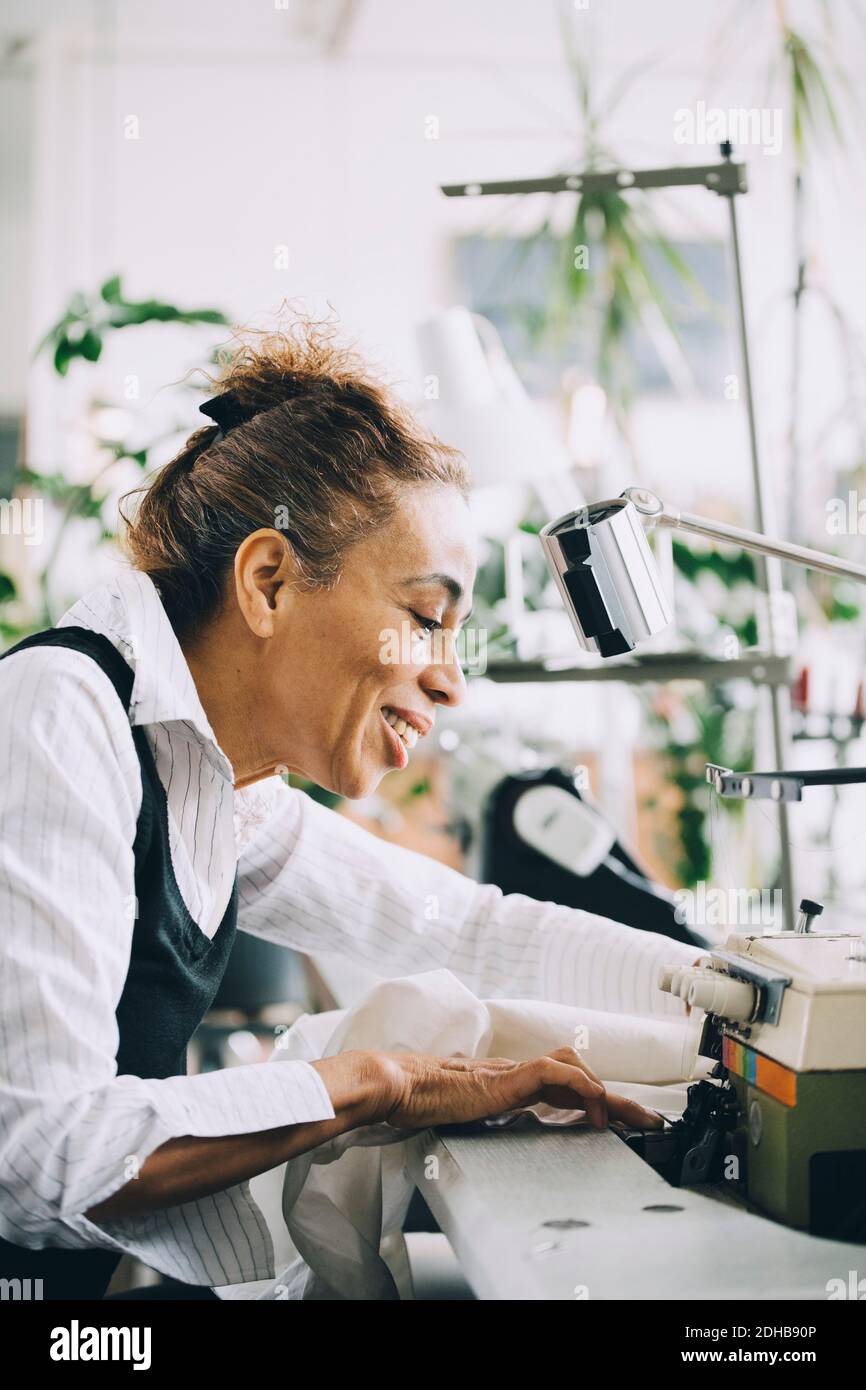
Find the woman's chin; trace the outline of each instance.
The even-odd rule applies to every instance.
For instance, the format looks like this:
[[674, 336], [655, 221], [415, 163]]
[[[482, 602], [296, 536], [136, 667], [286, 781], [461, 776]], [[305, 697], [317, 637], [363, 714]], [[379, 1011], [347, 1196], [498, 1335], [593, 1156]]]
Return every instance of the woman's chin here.
[[332, 790], [338, 795], [349, 800], [359, 800], [374, 793], [385, 775], [388, 769], [380, 765], [366, 764], [356, 768], [344, 770], [335, 780], [337, 784]]

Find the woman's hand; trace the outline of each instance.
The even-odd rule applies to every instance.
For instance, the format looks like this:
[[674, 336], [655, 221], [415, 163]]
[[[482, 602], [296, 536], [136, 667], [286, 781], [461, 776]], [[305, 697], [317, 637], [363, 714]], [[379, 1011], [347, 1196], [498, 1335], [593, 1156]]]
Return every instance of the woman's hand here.
[[543, 1102], [555, 1108], [584, 1110], [591, 1125], [603, 1129], [612, 1118], [641, 1129], [660, 1129], [664, 1123], [659, 1115], [630, 1100], [607, 1091], [592, 1070], [572, 1047], [564, 1047], [525, 1063], [499, 1058], [447, 1058], [409, 1053], [385, 1052], [372, 1054], [381, 1077], [380, 1094], [374, 1099], [371, 1123], [384, 1121], [397, 1128], [421, 1130], [435, 1125], [467, 1122], [491, 1117], [510, 1110]]
[[92, 1221], [118, 1220], [205, 1197], [271, 1169], [356, 1127], [385, 1122], [399, 1129], [422, 1130], [434, 1125], [466, 1122], [495, 1116], [506, 1111], [542, 1102], [557, 1108], [584, 1110], [592, 1125], [602, 1129], [613, 1119], [643, 1130], [663, 1127], [662, 1117], [634, 1102], [607, 1091], [573, 1047], [564, 1047], [530, 1061], [518, 1062], [500, 1058], [446, 1058], [408, 1053], [352, 1050], [310, 1063], [325, 1083], [335, 1112], [333, 1118], [231, 1136], [200, 1137], [182, 1136], [164, 1142], [146, 1158], [139, 1175], [85, 1214]]

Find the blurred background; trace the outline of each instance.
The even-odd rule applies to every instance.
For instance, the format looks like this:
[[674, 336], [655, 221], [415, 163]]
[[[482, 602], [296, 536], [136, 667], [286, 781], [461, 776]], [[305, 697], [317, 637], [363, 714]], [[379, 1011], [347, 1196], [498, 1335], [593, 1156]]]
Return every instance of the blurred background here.
[[[676, 625], [651, 652], [602, 668], [581, 652], [543, 565], [537, 529], [553, 516], [643, 482], [675, 506], [755, 528], [757, 517], [727, 198], [707, 184], [679, 187], [479, 195], [478, 185], [594, 170], [664, 169], [720, 163], [720, 141], [730, 137], [748, 189], [736, 198], [760, 468], [777, 535], [860, 559], [866, 525], [865, 278], [862, 259], [866, 6], [853, 0], [734, 0], [709, 6], [682, 0], [532, 0], [246, 0], [6, 0], [0, 19], [0, 271], [5, 309], [0, 340], [0, 631], [5, 645], [47, 624], [121, 562], [114, 541], [118, 497], [170, 456], [197, 425], [205, 368], [230, 351], [234, 326], [275, 327], [293, 308], [333, 318], [444, 438], [464, 448], [473, 471], [481, 564], [467, 704], [440, 723], [438, 746], [366, 801], [338, 807], [379, 833], [509, 888], [598, 908], [602, 867], [584, 875], [514, 851], [513, 795], [535, 777], [575, 792], [611, 831], [614, 855], [649, 898], [687, 903], [697, 930], [712, 938], [731, 917], [700, 907], [702, 891], [779, 889], [779, 831], [773, 807], [712, 799], [703, 766], [773, 767], [767, 682], [790, 704], [788, 767], [863, 764], [863, 587], [786, 568], [789, 603], [768, 654], [766, 617], [749, 555], [689, 539], [656, 543], [675, 598]], [[795, 891], [831, 904], [836, 924], [863, 915], [863, 788], [818, 788], [789, 814]], [[256, 982], [224, 1000], [273, 1025], [262, 1009], [314, 986], [282, 975], [268, 998]], [[322, 962], [318, 1002], [352, 996]], [[248, 1061], [252, 1033], [232, 1043]]]

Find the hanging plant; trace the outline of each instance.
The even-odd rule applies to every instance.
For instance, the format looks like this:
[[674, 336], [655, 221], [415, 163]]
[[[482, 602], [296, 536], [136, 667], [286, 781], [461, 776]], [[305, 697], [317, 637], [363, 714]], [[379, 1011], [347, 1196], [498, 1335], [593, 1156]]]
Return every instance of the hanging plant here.
[[[50, 596], [52, 575], [71, 524], [81, 520], [98, 523], [98, 542], [112, 541], [114, 533], [101, 522], [106, 498], [101, 489], [107, 474], [121, 461], [127, 461], [145, 473], [149, 467], [151, 451], [170, 436], [163, 435], [151, 440], [145, 447], [130, 448], [123, 440], [95, 437], [93, 442], [104, 461], [87, 484], [71, 482], [62, 471], [43, 473], [24, 465], [16, 471], [13, 487], [37, 494], [60, 512], [60, 523], [46, 560], [36, 576], [41, 603], [37, 611], [26, 608], [13, 577], [0, 571], [0, 637], [9, 644], [37, 630], [51, 625], [55, 619]], [[119, 274], [107, 279], [95, 294], [73, 293], [63, 314], [41, 340], [35, 355], [50, 354], [55, 372], [65, 378], [73, 360], [95, 363], [100, 359], [107, 338], [116, 331], [155, 322], [229, 326], [230, 321], [222, 311], [210, 308], [186, 309], [155, 299], [135, 301], [125, 298]]]
[[[714, 312], [699, 280], [663, 229], [652, 198], [645, 190], [584, 190], [577, 195], [570, 231], [565, 237], [556, 232], [552, 208], [535, 238], [553, 240], [557, 247], [550, 296], [540, 331], [561, 337], [579, 318], [589, 325], [594, 348], [594, 377], [606, 392], [614, 419], [626, 438], [635, 384], [632, 347], [637, 332], [646, 334], [675, 389], [695, 390], [694, 374], [681, 343], [673, 303], [660, 282], [659, 271], [664, 265], [674, 273], [674, 287], [683, 291], [690, 303], [705, 313]], [[559, 7], [565, 57], [581, 125], [581, 140], [575, 151], [574, 168], [599, 172], [623, 167], [606, 140], [603, 129], [636, 80], [651, 64], [649, 60], [632, 66], [603, 97], [594, 89], [590, 65], [575, 43], [571, 12]]]
[[51, 351], [55, 371], [63, 377], [67, 374], [71, 363], [77, 358], [96, 363], [101, 355], [106, 336], [117, 330], [152, 322], [228, 325], [229, 321], [221, 311], [210, 309], [185, 310], [155, 299], [135, 302], [124, 297], [120, 275], [107, 279], [95, 295], [73, 294], [64, 312], [38, 345], [35, 356]]

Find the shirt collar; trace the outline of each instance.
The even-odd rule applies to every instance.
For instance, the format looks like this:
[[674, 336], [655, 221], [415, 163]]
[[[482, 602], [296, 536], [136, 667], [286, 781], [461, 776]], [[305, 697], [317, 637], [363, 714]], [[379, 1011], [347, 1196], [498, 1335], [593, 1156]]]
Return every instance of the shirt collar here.
[[57, 626], [80, 626], [104, 634], [121, 653], [135, 673], [129, 716], [131, 725], [178, 724], [200, 742], [211, 764], [233, 783], [234, 775], [230, 762], [220, 748], [201, 703], [192, 675], [153, 581], [140, 570], [119, 570], [109, 582], [91, 591], [71, 606], [58, 621]]

